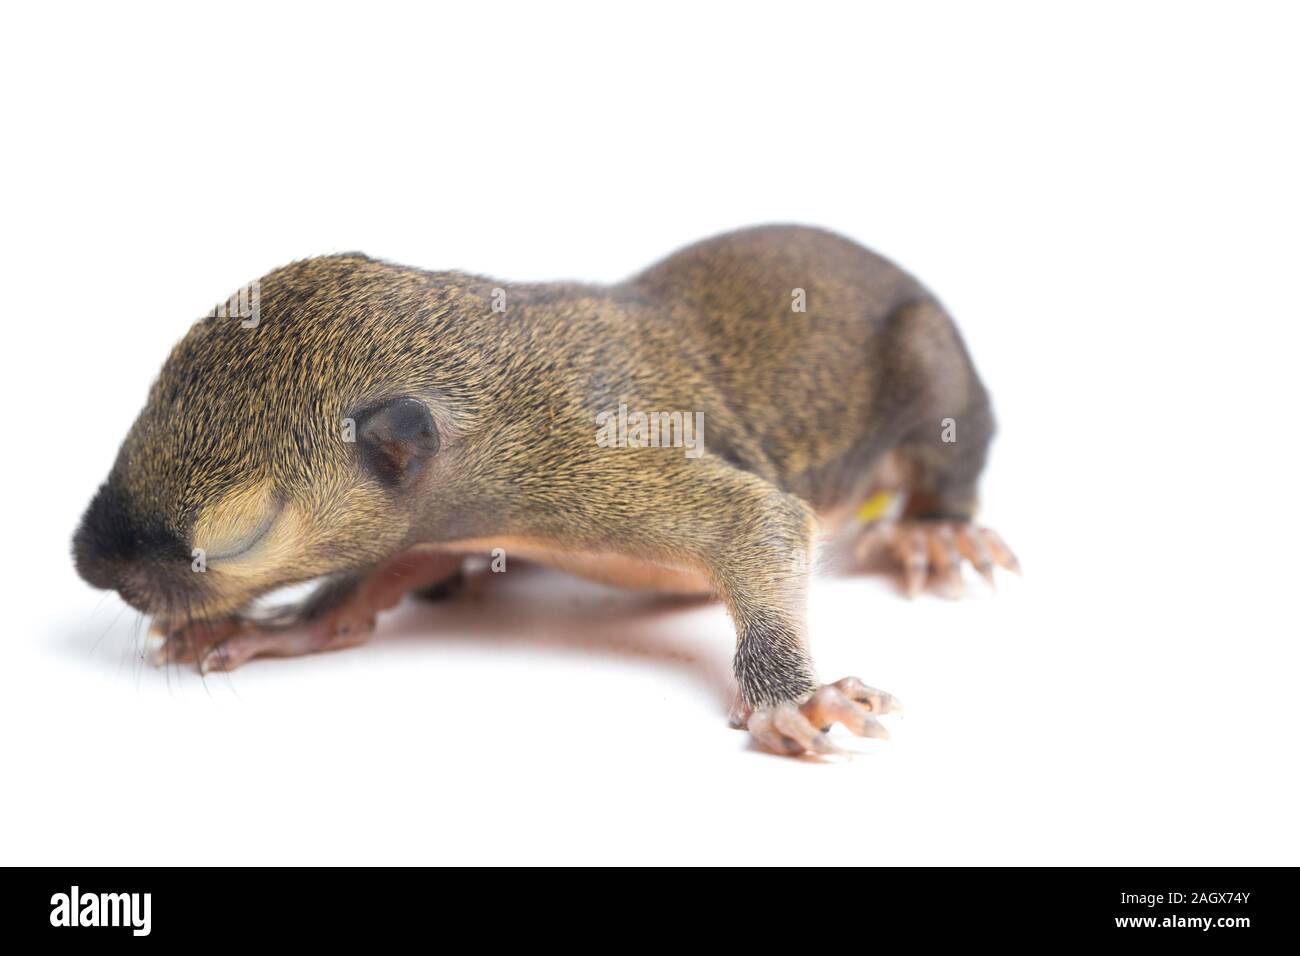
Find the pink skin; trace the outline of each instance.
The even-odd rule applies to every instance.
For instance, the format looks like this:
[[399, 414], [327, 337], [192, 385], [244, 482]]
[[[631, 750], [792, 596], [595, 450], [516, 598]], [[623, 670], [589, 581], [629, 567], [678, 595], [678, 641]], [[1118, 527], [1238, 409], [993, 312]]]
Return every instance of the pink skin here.
[[859, 559], [864, 560], [876, 549], [887, 549], [902, 567], [906, 594], [912, 598], [931, 582], [949, 596], [958, 597], [962, 592], [961, 568], [963, 561], [969, 562], [990, 586], [994, 586], [994, 567], [998, 566], [1019, 574], [1019, 561], [995, 531], [966, 522], [910, 520], [883, 521], [868, 526], [862, 533], [856, 549]]
[[344, 603], [314, 620], [286, 626], [265, 626], [237, 615], [210, 623], [195, 624], [172, 632], [153, 631], [164, 639], [150, 656], [154, 663], [195, 662], [200, 672], [229, 671], [257, 656], [296, 656], [357, 646], [370, 639], [379, 613], [396, 605], [405, 593], [445, 580], [461, 568], [460, 556], [415, 550], [394, 557], [373, 571]]
[[877, 715], [902, 713], [902, 703], [889, 694], [866, 685], [857, 678], [848, 677], [821, 687], [800, 705], [790, 702], [757, 709], [750, 714], [740, 710], [733, 714], [733, 726], [746, 727], [762, 747], [774, 753], [792, 755], [810, 753], [820, 755], [844, 755], [843, 751], [829, 740], [828, 730], [838, 722], [860, 737], [888, 738], [888, 731], [877, 719]]

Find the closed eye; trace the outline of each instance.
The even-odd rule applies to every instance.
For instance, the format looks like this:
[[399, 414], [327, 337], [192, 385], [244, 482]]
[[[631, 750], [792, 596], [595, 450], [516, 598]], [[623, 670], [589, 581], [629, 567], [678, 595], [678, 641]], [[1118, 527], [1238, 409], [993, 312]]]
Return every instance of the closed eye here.
[[209, 561], [230, 559], [239, 557], [252, 550], [268, 533], [278, 517], [281, 509], [277, 507], [265, 515], [259, 524], [233, 540], [219, 540], [216, 548], [208, 550], [206, 557]]

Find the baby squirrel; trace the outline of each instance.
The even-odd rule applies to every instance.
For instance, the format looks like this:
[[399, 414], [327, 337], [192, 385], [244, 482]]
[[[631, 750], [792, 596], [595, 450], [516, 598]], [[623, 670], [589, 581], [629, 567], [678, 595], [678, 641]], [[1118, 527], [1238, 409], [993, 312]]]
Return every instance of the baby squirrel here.
[[[834, 753], [827, 731], [837, 721], [859, 735], [886, 736], [876, 716], [900, 709], [895, 699], [852, 678], [820, 686], [804, 638], [805, 601], [815, 533], [843, 531], [883, 546], [901, 561], [909, 589], [956, 586], [964, 559], [990, 580], [995, 564], [1016, 570], [1015, 559], [995, 534], [972, 524], [979, 477], [994, 428], [989, 400], [953, 323], [935, 298], [907, 273], [852, 241], [812, 227], [770, 226], [736, 231], [692, 245], [620, 285], [508, 284], [457, 272], [428, 272], [349, 253], [308, 259], [278, 269], [256, 282], [252, 320], [239, 296], [197, 323], [172, 350], [109, 474], [80, 522], [72, 547], [79, 574], [153, 618], [160, 660], [194, 662], [202, 672], [230, 669], [257, 655], [300, 655], [362, 643], [380, 610], [458, 574], [464, 556], [497, 549], [605, 582], [722, 597], [736, 625], [737, 723], [778, 754]], [[270, 621], [246, 613], [256, 597], [313, 578], [324, 583], [298, 607]], [[883, 521], [879, 504], [888, 493], [907, 505]]]

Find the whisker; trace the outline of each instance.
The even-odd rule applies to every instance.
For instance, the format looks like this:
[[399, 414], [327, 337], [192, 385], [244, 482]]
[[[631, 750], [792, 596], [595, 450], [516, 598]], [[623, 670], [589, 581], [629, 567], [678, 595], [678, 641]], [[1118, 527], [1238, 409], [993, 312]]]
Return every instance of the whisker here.
[[[122, 615], [127, 608], [127, 606], [124, 602], [114, 617], [92, 644], [87, 652], [87, 656], [92, 656], [108, 632], [113, 629], [120, 620]], [[102, 598], [100, 603], [102, 606]]]

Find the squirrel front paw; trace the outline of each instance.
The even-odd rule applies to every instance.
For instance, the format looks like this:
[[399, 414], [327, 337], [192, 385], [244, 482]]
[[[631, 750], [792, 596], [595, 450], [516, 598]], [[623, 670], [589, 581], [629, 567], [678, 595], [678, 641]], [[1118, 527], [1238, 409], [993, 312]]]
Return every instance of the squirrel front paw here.
[[832, 684], [823, 685], [802, 703], [786, 702], [754, 709], [746, 716], [742, 713], [736, 715], [762, 747], [776, 754], [798, 756], [809, 753], [821, 755], [845, 754], [829, 738], [829, 730], [836, 723], [842, 724], [858, 736], [887, 739], [890, 735], [876, 715], [902, 713], [902, 703], [887, 693], [868, 686], [855, 677], [846, 677]]
[[200, 674], [233, 670], [254, 657], [298, 656], [355, 646], [366, 641], [374, 631], [376, 620], [373, 614], [357, 615], [343, 612], [318, 621], [271, 627], [235, 616], [213, 624], [198, 624], [170, 631], [158, 627], [150, 629], [153, 644], [146, 658], [157, 667], [172, 663], [194, 663]]
[[153, 664], [194, 663], [201, 674], [233, 670], [252, 658], [300, 656], [356, 646], [367, 641], [375, 629], [378, 614], [395, 606], [407, 592], [459, 576], [462, 560], [459, 556], [415, 549], [398, 555], [364, 575], [348, 575], [322, 585], [312, 596], [298, 604], [272, 610], [269, 616], [248, 616], [238, 613], [215, 620], [156, 621], [150, 630], [151, 647], [146, 656]]

